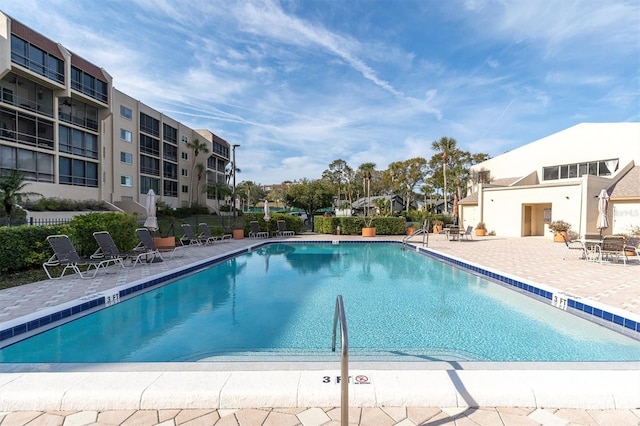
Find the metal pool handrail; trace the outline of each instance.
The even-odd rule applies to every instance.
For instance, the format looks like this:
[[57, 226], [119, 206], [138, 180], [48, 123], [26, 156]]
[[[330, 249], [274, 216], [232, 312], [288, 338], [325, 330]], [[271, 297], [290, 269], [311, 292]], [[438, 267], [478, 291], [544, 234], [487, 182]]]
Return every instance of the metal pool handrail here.
[[335, 352], [336, 346], [337, 323], [340, 322], [341, 346], [341, 425], [347, 426], [349, 422], [348, 418], [349, 414], [348, 383], [349, 385], [348, 356], [348, 336], [346, 319], [342, 296], [337, 295], [333, 324], [332, 351]]

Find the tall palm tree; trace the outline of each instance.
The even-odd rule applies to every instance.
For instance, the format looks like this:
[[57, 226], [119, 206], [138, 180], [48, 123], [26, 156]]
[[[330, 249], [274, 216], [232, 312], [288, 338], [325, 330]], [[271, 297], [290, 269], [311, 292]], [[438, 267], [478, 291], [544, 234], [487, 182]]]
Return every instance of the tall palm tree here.
[[436, 154], [442, 155], [443, 179], [444, 210], [448, 214], [448, 208], [447, 201], [448, 197], [447, 188], [447, 172], [446, 168], [448, 159], [451, 153], [456, 149], [457, 143], [455, 139], [447, 137], [442, 137], [440, 140], [432, 142], [432, 149], [436, 151]]
[[0, 199], [4, 207], [5, 212], [7, 216], [7, 225], [10, 225], [10, 219], [13, 208], [25, 198], [32, 196], [41, 196], [41, 194], [33, 192], [24, 192], [22, 191], [29, 183], [25, 181], [23, 172], [14, 169], [9, 171], [10, 174], [0, 177]]
[[203, 178], [206, 171], [206, 168], [203, 163], [198, 163], [195, 165], [196, 177], [197, 175], [196, 196], [196, 205], [200, 206], [199, 205], [200, 184]]
[[[210, 152], [209, 148], [209, 144], [205, 141], [206, 142], [201, 142], [197, 137], [191, 141], [187, 143], [187, 147], [193, 151], [193, 163], [191, 176], [190, 181], [190, 186], [193, 187], [193, 178], [196, 171], [197, 158], [200, 153], [204, 153], [206, 154]], [[191, 206], [193, 199], [192, 195], [193, 191], [190, 191], [190, 199], [189, 201]]]

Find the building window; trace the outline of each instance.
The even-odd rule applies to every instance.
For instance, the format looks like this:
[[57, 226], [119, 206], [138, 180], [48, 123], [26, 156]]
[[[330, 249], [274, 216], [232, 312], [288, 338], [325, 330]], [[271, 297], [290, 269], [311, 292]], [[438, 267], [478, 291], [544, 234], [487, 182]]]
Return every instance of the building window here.
[[56, 57], [44, 51], [24, 40], [12, 34], [11, 39], [11, 61], [28, 69], [33, 72], [60, 83], [64, 83], [64, 62]]
[[160, 179], [148, 177], [144, 176], [140, 176], [140, 194], [147, 194], [149, 191], [149, 189], [153, 189], [156, 194], [160, 193], [159, 189]]
[[61, 184], [94, 187], [98, 187], [98, 165], [97, 163], [64, 157], [59, 157], [59, 183]]
[[185, 160], [188, 160], [188, 153], [184, 152], [181, 153], [181, 158]]
[[132, 118], [132, 111], [131, 109], [121, 105], [120, 108], [120, 113], [121, 117], [131, 120]]
[[186, 144], [188, 143], [188, 139], [187, 136], [183, 135], [182, 137], [181, 135], [181, 141]]
[[143, 134], [140, 134], [140, 151], [154, 156], [160, 156], [160, 144], [159, 140]]
[[576, 178], [586, 174], [597, 176], [610, 176], [618, 170], [619, 163], [619, 159], [611, 159], [605, 160], [569, 164], [546, 167], [543, 168], [543, 180], [552, 180]]
[[5, 146], [0, 146], [0, 175], [2, 175], [10, 170], [16, 169], [24, 173], [25, 180], [54, 183], [54, 155], [24, 149]]
[[83, 127], [90, 130], [97, 131], [98, 129], [98, 110], [96, 107], [68, 98], [63, 98], [59, 105], [59, 114], [60, 120]]
[[122, 163], [128, 164], [132, 164], [132, 154], [125, 152], [121, 152], [120, 155], [121, 159], [120, 159]]
[[53, 122], [38, 117], [4, 108], [0, 108], [0, 138], [22, 144], [34, 146], [45, 149], [53, 150], [54, 146], [53, 126]]
[[76, 67], [72, 66], [71, 73], [71, 88], [88, 96], [104, 103], [108, 103], [108, 84], [83, 71]]
[[181, 176], [187, 177], [188, 175], [188, 170], [183, 168], [182, 170], [181, 168]]
[[163, 140], [172, 144], [177, 145], [177, 134], [178, 130], [168, 125], [163, 123]]
[[169, 144], [170, 143], [164, 143], [163, 146], [163, 159], [171, 161], [177, 162], [177, 146]]
[[173, 181], [165, 180], [163, 182], [163, 194], [164, 196], [177, 197], [178, 193], [177, 192], [177, 182]]
[[160, 160], [155, 158], [149, 157], [144, 155], [140, 155], [140, 164], [139, 169], [141, 173], [153, 175], [160, 176]]
[[74, 129], [61, 125], [59, 127], [59, 151], [96, 159], [98, 158], [98, 141], [97, 136], [77, 129]]
[[164, 178], [173, 179], [177, 179], [177, 164], [164, 161], [163, 164], [163, 176]]
[[120, 129], [120, 139], [126, 142], [131, 143], [132, 141], [132, 132], [124, 129]]
[[158, 138], [160, 133], [159, 130], [159, 120], [156, 119], [143, 113], [140, 113], [140, 130], [145, 133], [149, 134]]
[[130, 187], [132, 187], [132, 177], [130, 176], [121, 176], [121, 186]]
[[181, 188], [181, 192], [184, 193], [188, 193], [188, 186], [186, 185], [182, 185]]

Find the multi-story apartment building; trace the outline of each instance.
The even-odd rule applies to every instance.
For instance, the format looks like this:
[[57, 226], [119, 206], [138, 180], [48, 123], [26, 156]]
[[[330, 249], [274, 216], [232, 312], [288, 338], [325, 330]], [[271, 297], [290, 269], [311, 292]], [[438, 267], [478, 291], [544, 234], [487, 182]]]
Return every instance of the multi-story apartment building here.
[[[114, 88], [112, 78], [107, 71], [75, 54], [66, 48], [0, 12], [0, 175], [11, 169], [19, 169], [31, 183], [27, 189], [45, 196], [82, 200], [91, 199], [107, 201], [126, 210], [134, 210], [143, 205], [148, 189], [153, 189], [161, 200], [174, 207], [186, 206], [197, 203], [215, 208], [215, 202], [204, 191], [208, 183], [226, 182], [225, 171], [230, 160], [230, 144], [210, 131], [192, 129]], [[206, 144], [208, 152], [201, 152], [196, 159], [189, 144], [197, 139]], [[204, 165], [204, 173], [198, 173], [198, 164]]]

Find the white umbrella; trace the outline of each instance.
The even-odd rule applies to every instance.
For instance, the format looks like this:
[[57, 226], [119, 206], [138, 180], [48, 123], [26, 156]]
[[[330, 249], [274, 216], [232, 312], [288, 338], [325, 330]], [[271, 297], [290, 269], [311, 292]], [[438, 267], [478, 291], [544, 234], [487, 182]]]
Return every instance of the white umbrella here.
[[156, 196], [153, 190], [150, 188], [147, 194], [146, 205], [146, 209], [147, 217], [143, 226], [146, 227], [155, 232], [158, 228], [156, 214]]
[[597, 228], [600, 232], [600, 235], [602, 235], [602, 230], [609, 227], [609, 222], [607, 213], [609, 200], [609, 196], [606, 190], [602, 189], [599, 195], [598, 208]]
[[269, 221], [270, 219], [270, 209], [268, 200], [265, 200], [264, 205], [264, 219], [265, 221]]

